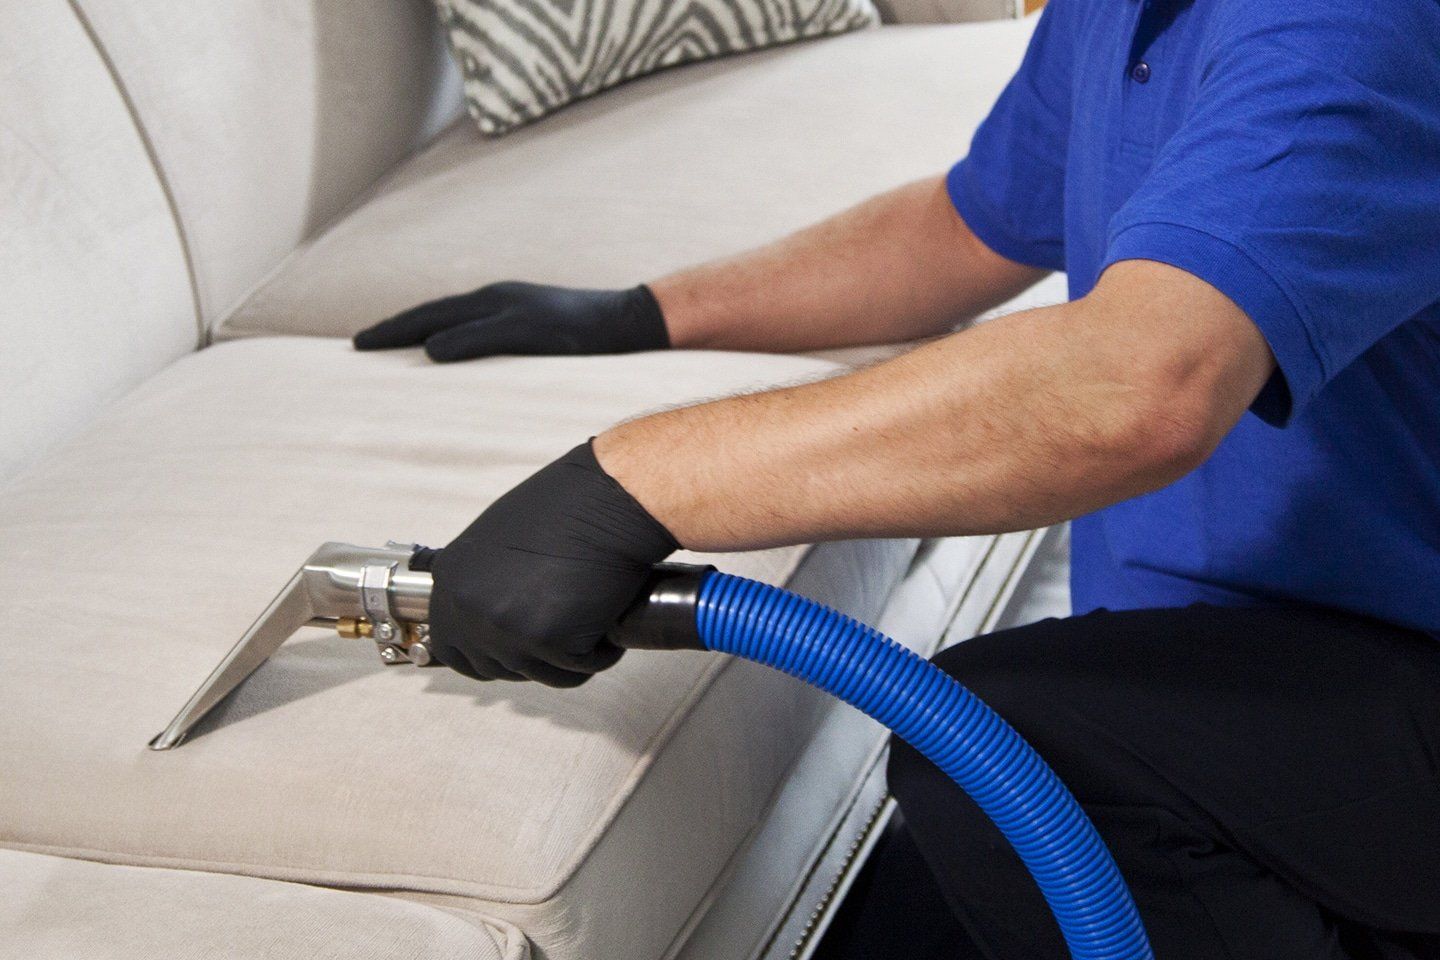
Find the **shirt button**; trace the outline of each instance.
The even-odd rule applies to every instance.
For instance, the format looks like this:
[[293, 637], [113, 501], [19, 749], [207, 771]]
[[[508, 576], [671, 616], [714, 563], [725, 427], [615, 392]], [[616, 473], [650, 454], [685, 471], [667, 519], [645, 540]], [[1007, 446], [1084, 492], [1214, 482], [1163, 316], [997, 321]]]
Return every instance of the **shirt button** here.
[[1141, 61], [1136, 63], [1131, 70], [1131, 77], [1135, 82], [1143, 84], [1149, 80], [1151, 75], [1151, 67], [1145, 62]]

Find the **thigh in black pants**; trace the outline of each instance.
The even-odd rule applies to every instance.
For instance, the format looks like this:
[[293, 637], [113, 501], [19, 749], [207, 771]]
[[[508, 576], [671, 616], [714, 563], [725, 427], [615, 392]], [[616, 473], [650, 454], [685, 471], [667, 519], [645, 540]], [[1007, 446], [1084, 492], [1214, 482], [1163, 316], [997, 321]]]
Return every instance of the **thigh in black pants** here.
[[[1000, 712], [1047, 759], [1088, 811], [1131, 887], [1159, 960], [1412, 960], [1440, 958], [1440, 640], [1331, 611], [1194, 608], [1096, 614], [1035, 624], [965, 642], [939, 655], [935, 661]], [[890, 841], [918, 849], [918, 858], [893, 849], [879, 860], [866, 890], [912, 885], [922, 857], [935, 895], [951, 908], [955, 945], [933, 955], [994, 960], [1061, 960], [1069, 955], [1039, 892], [1001, 836], [964, 794], [912, 749], [895, 742], [888, 774], [910, 836]], [[892, 900], [875, 923], [895, 923], [892, 934], [862, 933], [856, 942], [893, 944], [893, 956], [909, 956], [903, 908]], [[831, 943], [829, 956], [846, 956], [845, 943]]]

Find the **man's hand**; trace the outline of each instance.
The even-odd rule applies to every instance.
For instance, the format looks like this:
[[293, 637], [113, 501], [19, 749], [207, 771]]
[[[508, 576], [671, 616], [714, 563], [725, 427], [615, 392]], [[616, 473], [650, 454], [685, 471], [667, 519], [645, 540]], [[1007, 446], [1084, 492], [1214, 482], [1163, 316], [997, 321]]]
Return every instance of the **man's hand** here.
[[550, 686], [573, 687], [616, 662], [623, 652], [604, 637], [642, 590], [652, 566], [679, 547], [670, 533], [600, 466], [587, 442], [545, 467], [495, 502], [434, 560], [431, 605], [431, 640], [437, 660], [474, 679], [536, 680]]
[[439, 363], [497, 355], [568, 355], [625, 353], [669, 348], [670, 343], [660, 306], [647, 286], [640, 286], [624, 290], [585, 290], [512, 281], [491, 284], [471, 293], [449, 297], [422, 304], [356, 334], [353, 343], [361, 351], [423, 345], [428, 356]]

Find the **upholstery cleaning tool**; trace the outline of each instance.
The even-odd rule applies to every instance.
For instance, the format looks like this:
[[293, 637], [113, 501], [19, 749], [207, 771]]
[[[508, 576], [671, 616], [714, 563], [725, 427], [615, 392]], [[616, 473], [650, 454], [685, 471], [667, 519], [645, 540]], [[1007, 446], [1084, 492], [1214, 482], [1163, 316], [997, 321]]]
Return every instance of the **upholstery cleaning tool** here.
[[[725, 652], [784, 671], [862, 710], [904, 739], [951, 777], [997, 825], [1035, 878], [1055, 916], [1074, 960], [1154, 960], [1134, 902], [1107, 848], [1073, 796], [1015, 730], [951, 676], [903, 646], [833, 610], [779, 588], [694, 565], [659, 564], [643, 592], [608, 636], [613, 643], [628, 649], [692, 649]], [[433, 661], [427, 633], [431, 550], [393, 542], [377, 549], [328, 542], [313, 554], [150, 747], [169, 750], [301, 626], [332, 626], [343, 636], [373, 639], [383, 663], [426, 665]]]

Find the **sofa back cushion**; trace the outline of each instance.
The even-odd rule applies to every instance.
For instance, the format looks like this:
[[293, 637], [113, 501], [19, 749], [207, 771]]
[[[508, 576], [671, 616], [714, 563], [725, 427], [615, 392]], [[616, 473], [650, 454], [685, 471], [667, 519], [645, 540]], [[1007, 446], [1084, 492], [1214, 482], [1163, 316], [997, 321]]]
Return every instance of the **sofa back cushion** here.
[[356, 195], [460, 111], [460, 97], [434, 12], [426, 0], [74, 0], [131, 101], [174, 198], [193, 266], [200, 306], [207, 323], [220, 318], [304, 237], [341, 211]]
[[77, 430], [104, 403], [195, 346], [199, 332], [181, 244], [163, 189], [123, 98], [84, 27], [64, 0], [0, 4], [0, 480], [10, 477], [49, 446]]
[[561, 107], [637, 76], [694, 61], [878, 25], [879, 15], [870, 0], [692, 0], [683, 4], [658, 0], [527, 0], [509, 3], [492, 0], [436, 0], [449, 26], [451, 43], [464, 73], [467, 104], [482, 133], [492, 137], [534, 120]]
[[40, 0], [0, 6], [0, 360], [0, 481], [90, 420], [99, 407], [197, 345], [202, 335], [306, 237], [352, 202], [359, 192], [461, 112], [459, 85], [429, 0]]
[[1023, 57], [1035, 22], [1010, 20], [991, 23], [883, 28], [688, 66], [637, 80], [497, 140], [483, 139], [463, 121], [389, 177], [373, 197], [304, 245], [226, 321], [221, 336], [285, 333], [343, 337], [426, 300], [513, 279], [584, 286], [626, 286], [771, 241], [908, 180], [939, 174], [958, 157]]

